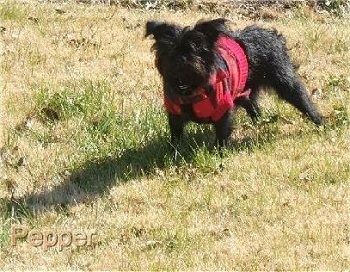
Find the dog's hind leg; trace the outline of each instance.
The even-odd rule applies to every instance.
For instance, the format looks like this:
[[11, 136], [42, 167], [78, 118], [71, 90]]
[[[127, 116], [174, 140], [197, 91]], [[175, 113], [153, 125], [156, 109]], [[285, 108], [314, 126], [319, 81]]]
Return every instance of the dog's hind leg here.
[[276, 91], [279, 97], [291, 104], [308, 117], [316, 124], [319, 125], [323, 123], [323, 117], [318, 111], [313, 104], [310, 97], [307, 92], [307, 91], [302, 83], [295, 73], [289, 72], [290, 73], [280, 74], [284, 72], [280, 70], [272, 82], [272, 86]]
[[259, 107], [255, 99], [251, 99], [248, 97], [240, 97], [234, 102], [238, 103], [236, 104], [244, 108], [254, 123], [256, 123], [261, 114]]

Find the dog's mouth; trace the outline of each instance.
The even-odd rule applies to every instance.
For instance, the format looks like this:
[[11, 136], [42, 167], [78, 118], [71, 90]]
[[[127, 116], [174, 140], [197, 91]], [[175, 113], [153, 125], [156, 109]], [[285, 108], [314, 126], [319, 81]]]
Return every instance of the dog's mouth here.
[[188, 96], [192, 94], [192, 89], [190, 85], [182, 84], [177, 86], [178, 92], [181, 96]]
[[193, 94], [194, 86], [192, 84], [188, 84], [189, 81], [184, 79], [178, 78], [176, 81], [176, 90], [178, 94], [178, 95], [183, 96], [189, 96]]

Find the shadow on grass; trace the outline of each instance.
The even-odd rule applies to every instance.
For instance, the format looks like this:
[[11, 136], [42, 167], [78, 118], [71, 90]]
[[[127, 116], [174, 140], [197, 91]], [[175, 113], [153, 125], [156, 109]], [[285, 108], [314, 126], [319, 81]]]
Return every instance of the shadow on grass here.
[[[33, 193], [21, 198], [12, 198], [8, 204], [8, 211], [20, 218], [25, 215], [25, 217], [51, 209], [64, 210], [70, 206], [82, 203], [91, 203], [96, 198], [108, 193], [111, 188], [155, 173], [157, 169], [164, 169], [171, 166], [178, 166], [192, 162], [197, 150], [212, 145], [211, 139], [203, 131], [192, 134], [184, 139], [184, 143], [180, 147], [181, 156], [175, 160], [173, 153], [167, 140], [164, 136], [150, 141], [143, 146], [127, 149], [119, 156], [113, 157], [108, 157], [98, 160], [89, 160], [77, 169], [66, 174], [63, 181], [59, 184], [53, 187], [44, 189], [41, 192]], [[186, 142], [187, 138], [191, 138], [190, 143]]]
[[[174, 160], [172, 151], [165, 137], [159, 137], [150, 141], [143, 146], [127, 149], [120, 155], [115, 157], [108, 157], [98, 160], [89, 160], [77, 169], [67, 174], [63, 181], [59, 184], [51, 188], [47, 188], [40, 192], [31, 194], [18, 199], [11, 199], [8, 204], [9, 211], [19, 217], [26, 216], [54, 208], [60, 210], [64, 210], [70, 206], [82, 203], [91, 203], [97, 198], [108, 193], [111, 188], [155, 173], [157, 169], [164, 169], [168, 167], [185, 165], [193, 162], [197, 151], [201, 148], [208, 148], [217, 153], [212, 147], [213, 141], [212, 133], [207, 129], [193, 133], [184, 140], [184, 144], [180, 146], [181, 154], [180, 159]], [[283, 135], [267, 130], [261, 131], [257, 137], [245, 137], [239, 141], [234, 142], [231, 151], [238, 153], [260, 148], [283, 137]], [[296, 134], [314, 133], [314, 130], [307, 132], [298, 131]]]
[[157, 169], [165, 168], [167, 163], [171, 163], [172, 154], [166, 140], [160, 138], [151, 141], [143, 147], [130, 149], [125, 150], [120, 156], [114, 157], [108, 157], [98, 160], [89, 160], [77, 169], [65, 174], [64, 180], [59, 184], [51, 188], [47, 188], [40, 192], [31, 194], [19, 199], [12, 199], [12, 214], [14, 206], [18, 210], [20, 214], [24, 214], [28, 212], [33, 213], [39, 212], [50, 208], [63, 209], [68, 206], [80, 203], [91, 202], [96, 198], [108, 192], [111, 187], [122, 184], [153, 173]]

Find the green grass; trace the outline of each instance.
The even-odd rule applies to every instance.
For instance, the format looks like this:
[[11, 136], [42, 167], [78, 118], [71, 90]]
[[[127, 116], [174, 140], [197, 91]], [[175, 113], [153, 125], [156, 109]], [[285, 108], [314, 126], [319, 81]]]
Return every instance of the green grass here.
[[12, 1], [6, 1], [0, 5], [0, 17], [2, 20], [17, 21], [23, 20], [27, 15], [27, 10], [22, 8], [20, 5], [16, 4], [16, 2]]

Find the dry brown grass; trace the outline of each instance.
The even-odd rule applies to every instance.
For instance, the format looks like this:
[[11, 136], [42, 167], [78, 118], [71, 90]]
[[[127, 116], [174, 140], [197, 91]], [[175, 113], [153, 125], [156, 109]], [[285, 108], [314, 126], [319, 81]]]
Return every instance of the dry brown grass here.
[[[166, 20], [183, 24], [192, 24], [201, 18], [214, 18], [219, 15], [199, 11], [131, 10], [115, 7], [69, 3], [55, 4], [28, 1], [20, 3], [3, 1], [0, 5], [0, 27], [7, 29], [0, 33], [1, 82], [0, 133], [2, 150], [0, 164], [0, 268], [11, 270], [37, 269], [126, 270], [202, 269], [209, 270], [239, 269], [250, 270], [337, 270], [349, 268], [350, 231], [349, 180], [350, 166], [349, 107], [350, 101], [349, 54], [350, 34], [348, 20], [297, 10], [260, 21], [237, 17], [234, 11], [226, 12], [234, 27], [242, 27], [253, 23], [276, 28], [286, 35], [293, 59], [300, 64], [299, 72], [310, 91], [314, 90], [313, 100], [328, 118], [327, 127], [316, 129], [289, 106], [270, 95], [264, 95], [261, 102], [265, 113], [263, 122], [254, 128], [243, 112], [238, 111], [234, 136], [239, 141], [234, 149], [227, 152], [224, 160], [225, 170], [219, 171], [220, 158], [208, 149], [211, 142], [203, 135], [203, 131], [193, 126], [187, 140], [195, 146], [194, 136], [198, 144], [193, 152], [183, 151], [184, 161], [175, 162], [165, 150], [167, 137], [165, 116], [161, 108], [161, 81], [154, 68], [154, 58], [150, 51], [151, 41], [143, 38], [145, 22], [150, 19]], [[15, 246], [10, 246], [10, 227], [14, 224], [21, 224], [30, 228], [66, 230], [97, 230], [98, 240], [90, 247], [68, 247], [59, 252], [56, 246], [46, 251], [23, 240]], [[51, 115], [41, 110], [46, 107], [53, 109]]]

